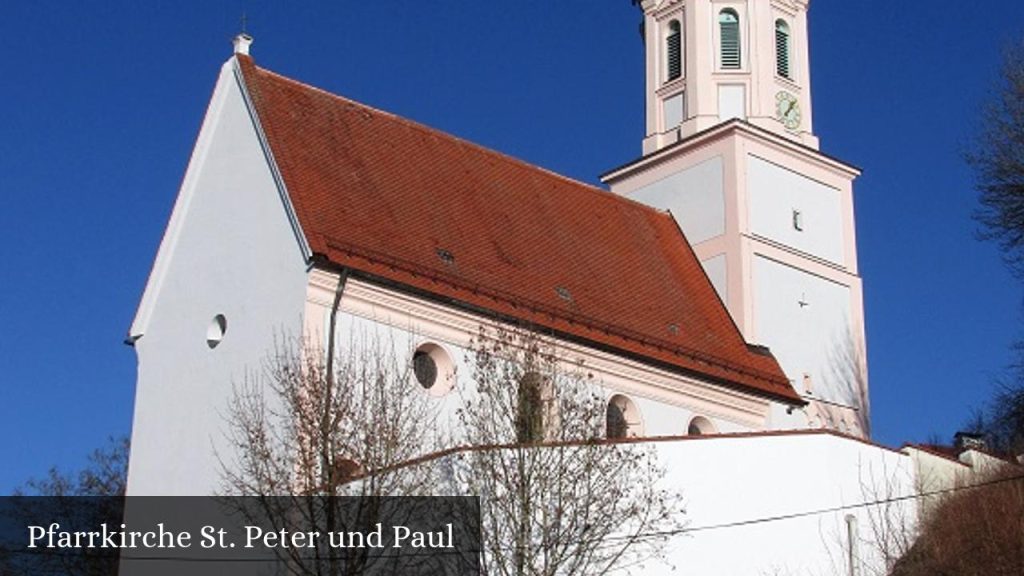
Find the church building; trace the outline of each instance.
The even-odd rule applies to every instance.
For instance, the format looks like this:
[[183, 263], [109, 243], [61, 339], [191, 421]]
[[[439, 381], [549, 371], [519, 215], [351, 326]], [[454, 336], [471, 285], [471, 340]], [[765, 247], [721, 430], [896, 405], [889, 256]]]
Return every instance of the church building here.
[[[347, 332], [386, 327], [391, 336], [410, 342], [408, 353], [433, 362], [438, 381], [419, 383], [440, 403], [453, 403], [468, 342], [486, 324], [529, 325], [553, 338], [568, 356], [584, 364], [608, 390], [610, 407], [624, 412], [631, 436], [667, 436], [830, 427], [861, 436], [867, 428], [857, 399], [865, 396], [863, 380], [835, 378], [834, 357], [841, 354], [851, 374], [862, 374], [859, 281], [855, 274], [851, 188], [854, 170], [817, 152], [810, 127], [803, 12], [764, 11], [760, 2], [708, 12], [718, 3], [650, 3], [646, 12], [649, 128], [642, 157], [603, 176], [611, 190], [598, 189], [259, 67], [249, 53], [251, 39], [241, 35], [222, 71], [130, 335], [140, 361], [131, 485], [145, 492], [207, 492], [213, 485], [214, 455], [195, 446], [218, 446], [223, 404], [232, 383], [257, 366], [282, 334], [322, 334], [336, 304]], [[778, 42], [789, 79], [772, 59], [754, 59], [766, 24], [790, 26], [791, 36]], [[175, 445], [144, 451], [168, 438], [177, 438]], [[704, 34], [718, 50], [702, 50]]]
[[[906, 453], [871, 444], [864, 320], [852, 196], [858, 169], [823, 152], [814, 133], [806, 0], [638, 0], [643, 13], [646, 125], [640, 156], [600, 175], [607, 188], [591, 186], [260, 67], [250, 52], [252, 38], [241, 34], [219, 76], [129, 336], [139, 361], [128, 490], [130, 495], [208, 495], [218, 490], [218, 463], [227, 453], [224, 416], [233, 385], [256, 368], [284, 334], [324, 337], [334, 316], [341, 334], [386, 334], [410, 363], [427, 363], [408, 386], [451, 413], [471, 375], [465, 359], [481, 326], [530, 326], [600, 382], [608, 405], [626, 424], [608, 437], [651, 438], [667, 467], [667, 477], [687, 494], [689, 520], [699, 526], [818, 510], [830, 511], [730, 532], [705, 531], [680, 541], [678, 556], [694, 574], [760, 574], [776, 566], [802, 573], [852, 557], [856, 522], [870, 522], [865, 472], [884, 470], [890, 491], [913, 493], [915, 461]], [[741, 539], [749, 553], [731, 553]]]

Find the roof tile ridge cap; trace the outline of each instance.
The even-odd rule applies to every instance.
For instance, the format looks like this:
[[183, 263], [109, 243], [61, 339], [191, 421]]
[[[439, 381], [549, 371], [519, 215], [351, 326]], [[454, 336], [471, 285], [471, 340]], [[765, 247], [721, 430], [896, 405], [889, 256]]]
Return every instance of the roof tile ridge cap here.
[[296, 86], [316, 92], [333, 99], [389, 117], [400, 121], [407, 120], [396, 114], [364, 103], [350, 98], [284, 75], [265, 68], [253, 65], [257, 72], [271, 76], [277, 79]]
[[258, 73], [264, 73], [291, 84], [320, 93], [326, 96], [388, 117], [408, 127], [428, 134], [441, 136], [457, 143], [477, 150], [487, 155], [494, 156], [537, 171], [605, 196], [652, 214], [665, 215], [666, 211], [651, 207], [638, 201], [600, 187], [560, 173], [553, 170], [483, 145], [451, 133], [353, 99], [309, 84], [256, 65], [252, 61], [251, 56], [241, 56], [249, 60]]

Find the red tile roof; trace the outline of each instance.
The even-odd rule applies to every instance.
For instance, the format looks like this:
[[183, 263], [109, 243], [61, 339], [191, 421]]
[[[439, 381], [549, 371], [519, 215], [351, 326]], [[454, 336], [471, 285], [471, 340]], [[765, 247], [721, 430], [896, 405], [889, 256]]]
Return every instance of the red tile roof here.
[[774, 398], [801, 402], [773, 357], [751, 351], [724, 308], [672, 216], [396, 116], [320, 90], [256, 67], [248, 56], [237, 58], [245, 84], [311, 250], [336, 264], [496, 314], [513, 318], [652, 362]]

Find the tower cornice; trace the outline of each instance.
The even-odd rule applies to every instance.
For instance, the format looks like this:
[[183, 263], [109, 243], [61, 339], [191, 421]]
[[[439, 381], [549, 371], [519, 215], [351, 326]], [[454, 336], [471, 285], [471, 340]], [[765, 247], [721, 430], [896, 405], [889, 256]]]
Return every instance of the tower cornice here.
[[712, 127], [673, 144], [665, 147], [601, 174], [599, 179], [607, 184], [661, 163], [671, 157], [685, 154], [692, 150], [737, 133], [745, 135], [755, 140], [796, 151], [824, 167], [843, 174], [852, 179], [861, 175], [861, 169], [849, 163], [750, 123], [739, 119], [733, 119]]

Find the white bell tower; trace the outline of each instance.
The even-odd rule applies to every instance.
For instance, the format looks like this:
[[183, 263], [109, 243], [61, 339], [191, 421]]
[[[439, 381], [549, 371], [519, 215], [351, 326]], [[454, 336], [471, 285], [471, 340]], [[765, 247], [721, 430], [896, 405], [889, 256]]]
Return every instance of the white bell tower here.
[[852, 185], [860, 170], [820, 152], [818, 139], [813, 132], [807, 25], [808, 0], [638, 0], [643, 13], [646, 72], [646, 126], [642, 157], [601, 176], [613, 191], [674, 214], [724, 303], [748, 342], [769, 346], [796, 389], [808, 403], [806, 409], [773, 413], [767, 428], [825, 427], [868, 437], [870, 428], [861, 279], [858, 275]]
[[807, 0], [725, 0], [721, 1], [643, 0], [646, 61], [646, 134], [643, 151], [648, 154], [733, 118], [739, 118], [815, 149], [819, 144], [813, 133], [807, 42]]

